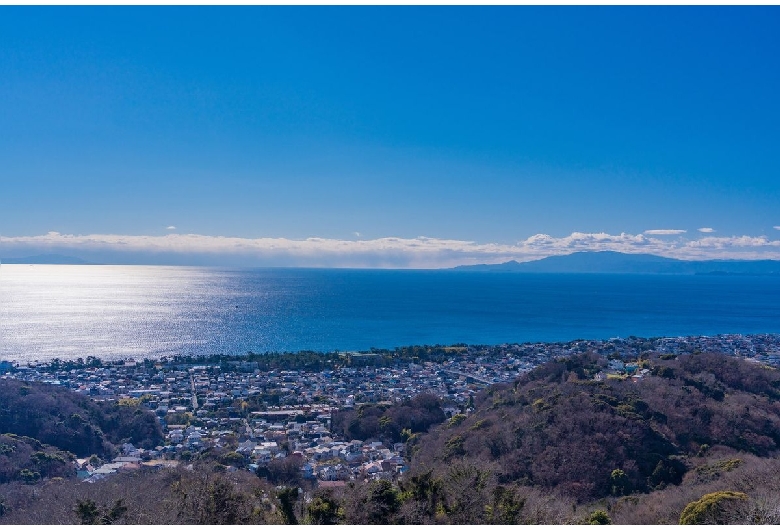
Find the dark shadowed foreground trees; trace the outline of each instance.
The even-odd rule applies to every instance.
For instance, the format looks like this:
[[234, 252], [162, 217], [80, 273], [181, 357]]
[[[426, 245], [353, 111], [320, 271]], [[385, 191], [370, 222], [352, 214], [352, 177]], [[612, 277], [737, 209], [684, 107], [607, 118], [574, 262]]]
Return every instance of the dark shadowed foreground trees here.
[[[707, 522], [777, 524], [780, 520], [780, 462], [750, 455], [738, 466], [721, 454], [716, 454], [719, 464], [703, 463], [690, 470], [681, 484], [644, 494], [605, 498], [596, 502], [579, 503], [558, 493], [546, 493], [537, 487], [498, 483], [497, 476], [490, 468], [460, 461], [437, 477], [433, 472], [407, 476], [397, 484], [384, 481], [351, 483], [339, 488], [322, 488], [302, 495], [297, 488], [274, 487], [246, 471], [225, 472], [200, 463], [194, 469], [144, 470], [112, 477], [95, 484], [56, 480], [33, 485], [11, 484], [0, 485], [0, 522], [4, 524], [277, 524], [296, 522], [310, 524], [574, 524], [612, 522], [618, 524], [677, 524], [681, 519]], [[733, 491], [735, 495], [718, 494]]]
[[278, 524], [282, 522], [278, 503], [272, 487], [249, 472], [242, 471], [231, 473], [215, 470], [209, 466], [196, 467], [192, 470], [180, 469], [142, 470], [105, 479], [94, 484], [59, 480], [20, 488], [9, 484], [0, 489], [0, 494], [8, 508], [0, 520], [3, 524], [120, 524]]

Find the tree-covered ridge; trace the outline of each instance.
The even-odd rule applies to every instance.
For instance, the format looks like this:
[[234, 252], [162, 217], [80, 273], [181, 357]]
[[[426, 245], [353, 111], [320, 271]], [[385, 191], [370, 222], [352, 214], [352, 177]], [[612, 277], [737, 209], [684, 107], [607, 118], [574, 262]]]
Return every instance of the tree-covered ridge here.
[[430, 394], [421, 394], [411, 399], [395, 405], [369, 404], [360, 405], [357, 409], [344, 410], [333, 414], [332, 427], [333, 432], [342, 436], [349, 440], [357, 439], [362, 440], [379, 439], [386, 443], [395, 443], [405, 441], [414, 434], [425, 432], [433, 425], [438, 424], [445, 420], [445, 416], [440, 399]]
[[415, 446], [414, 469], [436, 469], [461, 460], [491, 465], [497, 470], [500, 482], [532, 485], [584, 500], [615, 494], [650, 491], [681, 482], [690, 465], [688, 459], [716, 445], [764, 456], [773, 455], [780, 444], [780, 405], [776, 400], [780, 391], [780, 373], [774, 369], [717, 354], [671, 356], [654, 354], [639, 361], [639, 370], [648, 370], [642, 378], [603, 378], [609, 361], [601, 356], [586, 354], [546, 364], [520, 377], [513, 385], [496, 385], [477, 395], [474, 413], [460, 421], [452, 421], [420, 439]]
[[56, 477], [69, 477], [76, 474], [72, 464], [73, 455], [48, 445], [43, 444], [32, 438], [10, 434], [1, 434], [0, 439], [0, 483], [13, 481], [34, 482], [41, 478]]
[[109, 456], [113, 454], [115, 445], [128, 442], [140, 447], [153, 447], [162, 443], [163, 439], [160, 425], [152, 414], [136, 406], [105, 402], [97, 402], [66, 389], [44, 384], [24, 382], [10, 379], [0, 379], [0, 432], [25, 436], [74, 454], [80, 458], [92, 455]]

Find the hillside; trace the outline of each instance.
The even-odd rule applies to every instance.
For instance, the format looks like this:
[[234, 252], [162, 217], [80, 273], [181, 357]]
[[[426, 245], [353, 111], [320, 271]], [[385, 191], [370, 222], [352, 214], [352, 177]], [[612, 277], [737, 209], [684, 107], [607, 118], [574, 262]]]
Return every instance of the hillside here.
[[338, 411], [333, 415], [332, 426], [333, 432], [349, 440], [358, 439], [363, 440], [378, 439], [390, 446], [394, 443], [404, 441], [406, 437], [414, 433], [426, 432], [431, 425], [442, 423], [445, 419], [440, 400], [431, 394], [419, 394], [407, 402], [394, 405], [362, 405], [357, 409]]
[[27, 483], [36, 482], [39, 478], [58, 477], [70, 477], [75, 475], [75, 471], [71, 463], [72, 455], [51, 446], [43, 444], [32, 438], [10, 434], [0, 434], [0, 483], [15, 481], [21, 481]]
[[27, 437], [82, 457], [93, 455], [106, 456], [113, 454], [115, 445], [127, 442], [143, 447], [154, 447], [163, 441], [160, 425], [152, 414], [133, 404], [100, 403], [66, 389], [40, 383], [31, 383], [10, 379], [0, 379], [0, 433], [9, 433]]
[[478, 395], [473, 414], [455, 419], [419, 439], [412, 467], [418, 472], [443, 468], [463, 460], [495, 469], [500, 483], [529, 485], [586, 502], [614, 494], [644, 493], [681, 483], [693, 460], [715, 447], [766, 457], [775, 455], [780, 442], [780, 373], [776, 370], [717, 354], [684, 355], [673, 359], [655, 354], [639, 363], [648, 372], [641, 380], [619, 379], [593, 380], [607, 369], [607, 359], [597, 355], [585, 354], [565, 360], [548, 363], [519, 378], [514, 385], [494, 386]]
[[780, 261], [772, 260], [721, 260], [687, 261], [646, 254], [630, 254], [608, 251], [580, 252], [559, 256], [552, 256], [534, 261], [524, 262], [511, 261], [493, 265], [484, 264], [454, 267], [456, 271], [520, 273], [621, 273], [664, 274], [706, 274], [771, 275], [780, 274]]

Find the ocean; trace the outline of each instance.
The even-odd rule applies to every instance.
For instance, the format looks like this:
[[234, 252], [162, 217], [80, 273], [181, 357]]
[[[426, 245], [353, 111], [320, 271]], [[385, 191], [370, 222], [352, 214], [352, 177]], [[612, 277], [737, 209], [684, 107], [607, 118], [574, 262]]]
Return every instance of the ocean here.
[[2, 265], [0, 269], [0, 359], [24, 361], [94, 356], [104, 358], [150, 358], [178, 354], [240, 354], [250, 351], [351, 351], [419, 344], [492, 344], [640, 336], [645, 337], [780, 332], [780, 278], [771, 276], [717, 276], [582, 274], [513, 274], [441, 271], [297, 269], [234, 269], [179, 267], [70, 265]]

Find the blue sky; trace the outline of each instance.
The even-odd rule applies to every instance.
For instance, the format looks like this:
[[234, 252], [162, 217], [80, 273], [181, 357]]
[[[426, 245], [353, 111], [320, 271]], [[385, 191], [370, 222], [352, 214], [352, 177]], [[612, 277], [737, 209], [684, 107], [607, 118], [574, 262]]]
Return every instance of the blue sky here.
[[0, 7], [0, 230], [3, 256], [50, 250], [122, 260], [186, 262], [231, 262], [262, 265], [433, 266], [534, 258], [577, 250], [611, 249], [692, 258], [780, 258], [780, 48], [780, 10], [775, 7], [231, 7]]

